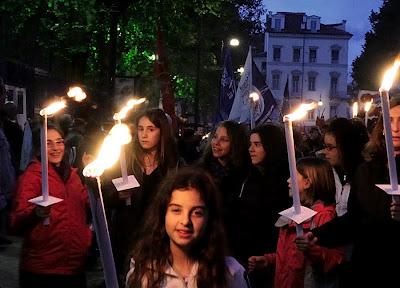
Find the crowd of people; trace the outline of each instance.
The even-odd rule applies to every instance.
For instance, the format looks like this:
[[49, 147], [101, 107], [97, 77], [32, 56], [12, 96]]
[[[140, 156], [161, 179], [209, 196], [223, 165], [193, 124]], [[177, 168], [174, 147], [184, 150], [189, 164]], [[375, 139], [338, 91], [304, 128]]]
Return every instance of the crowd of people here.
[[[326, 126], [296, 131], [297, 178], [301, 204], [317, 212], [312, 218], [302, 223], [303, 235], [296, 235], [296, 223], [278, 213], [292, 206], [289, 171], [284, 130], [280, 123], [267, 123], [250, 130], [246, 125], [227, 120], [219, 123], [211, 133], [205, 146], [201, 137], [188, 128], [180, 135], [175, 135], [168, 115], [158, 108], [145, 108], [136, 112], [130, 123], [132, 142], [125, 147], [127, 174], [135, 176], [140, 186], [118, 192], [111, 180], [121, 176], [119, 162], [102, 176], [103, 195], [119, 287], [231, 287], [235, 288], [290, 287], [336, 287], [373, 286], [386, 287], [395, 280], [396, 261], [400, 255], [400, 200], [387, 194], [374, 185], [389, 182], [382, 119], [378, 121], [370, 136], [360, 120], [339, 118], [331, 120]], [[40, 287], [87, 287], [86, 274], [88, 259], [96, 248], [88, 191], [97, 189], [82, 176], [82, 170], [93, 158], [106, 132], [82, 118], [61, 116], [47, 126], [48, 194], [63, 201], [44, 208], [29, 201], [42, 194], [42, 177], [39, 132], [33, 126], [32, 159], [26, 167], [20, 166], [23, 132], [16, 122], [12, 104], [4, 104], [4, 86], [1, 91], [0, 159], [2, 166], [0, 177], [0, 245], [8, 245], [7, 234], [23, 237], [20, 260], [19, 283], [21, 288]], [[393, 141], [396, 157], [400, 152], [400, 94], [391, 98], [391, 113]]]

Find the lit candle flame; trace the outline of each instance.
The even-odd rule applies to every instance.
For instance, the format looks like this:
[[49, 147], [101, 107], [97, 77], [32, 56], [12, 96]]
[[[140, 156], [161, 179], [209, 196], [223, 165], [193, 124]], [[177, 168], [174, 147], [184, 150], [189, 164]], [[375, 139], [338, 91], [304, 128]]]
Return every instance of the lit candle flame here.
[[45, 109], [40, 110], [40, 115], [42, 116], [46, 115], [49, 116], [56, 113], [57, 112], [65, 107], [66, 107], [65, 101], [61, 100], [62, 101], [55, 102], [51, 104], [44, 108]]
[[117, 123], [119, 124], [114, 125], [110, 131], [109, 134], [114, 139], [118, 139], [122, 145], [124, 145], [130, 143], [132, 139], [132, 137], [128, 126], [125, 124]]
[[398, 56], [395, 60], [393, 66], [390, 68], [385, 72], [381, 86], [379, 90], [380, 92], [384, 91], [388, 91], [390, 90], [396, 75], [399, 67], [400, 67], [400, 57]]
[[352, 108], [353, 118], [357, 116], [358, 114], [358, 102], [354, 102]]
[[254, 101], [252, 102], [257, 102], [259, 99], [259, 94], [255, 92], [253, 92], [249, 95], [249, 99], [250, 98]]
[[133, 98], [134, 99], [130, 99], [127, 103], [120, 111], [120, 112], [115, 113], [113, 117], [114, 120], [121, 120], [125, 118], [130, 109], [131, 109], [135, 106], [140, 104], [146, 101], [146, 98], [141, 98], [137, 99]]
[[128, 126], [124, 124], [118, 123], [113, 126], [109, 133], [105, 138], [98, 154], [97, 158], [86, 166], [83, 171], [83, 175], [86, 177], [99, 177], [105, 172], [103, 171], [107, 169], [114, 165], [118, 160], [120, 156], [121, 150], [122, 145], [128, 144], [132, 138]]
[[76, 87], [71, 87], [67, 93], [68, 97], [76, 99], [74, 100], [78, 102], [79, 102], [83, 100], [87, 97], [86, 93], [83, 91], [81, 87], [75, 86]]
[[284, 118], [283, 116], [284, 121], [294, 121], [299, 119], [305, 116], [309, 110], [315, 109], [317, 105], [315, 102], [313, 102], [306, 104], [302, 103], [298, 109], [292, 113], [284, 116]]
[[371, 100], [364, 103], [364, 111], [367, 112], [369, 111], [372, 105], [373, 101], [373, 99], [371, 99]]

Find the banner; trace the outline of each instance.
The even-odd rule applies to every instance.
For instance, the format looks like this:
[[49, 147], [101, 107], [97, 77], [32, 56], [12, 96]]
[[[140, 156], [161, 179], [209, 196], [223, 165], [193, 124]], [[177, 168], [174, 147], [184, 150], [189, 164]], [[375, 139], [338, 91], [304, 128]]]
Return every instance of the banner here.
[[[264, 77], [252, 60], [252, 52], [250, 47], [246, 60], [243, 73], [241, 77], [229, 117], [229, 119], [243, 123], [251, 123], [251, 117], [253, 117], [256, 125], [260, 125], [268, 120], [276, 106], [276, 102], [269, 87], [267, 85]], [[258, 93], [259, 99], [253, 103], [249, 96], [253, 92]]]
[[220, 95], [216, 113], [214, 119], [214, 127], [220, 122], [228, 119], [233, 103], [235, 95], [236, 88], [234, 75], [233, 70], [231, 53], [230, 49], [228, 45], [224, 45], [223, 50], [224, 54], [224, 65], [221, 80]]

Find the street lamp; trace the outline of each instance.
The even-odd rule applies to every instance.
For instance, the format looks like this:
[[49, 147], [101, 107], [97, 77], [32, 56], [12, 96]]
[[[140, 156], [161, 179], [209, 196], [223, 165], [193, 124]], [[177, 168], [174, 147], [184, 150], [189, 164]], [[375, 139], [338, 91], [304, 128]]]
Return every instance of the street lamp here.
[[240, 41], [236, 38], [232, 38], [229, 42], [230, 47], [231, 46], [234, 46], [235, 47], [240, 45]]

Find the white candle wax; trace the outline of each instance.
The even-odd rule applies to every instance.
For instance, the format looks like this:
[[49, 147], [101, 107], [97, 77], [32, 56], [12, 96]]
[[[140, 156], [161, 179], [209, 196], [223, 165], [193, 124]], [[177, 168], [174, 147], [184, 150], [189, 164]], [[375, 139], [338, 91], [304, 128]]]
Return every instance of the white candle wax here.
[[395, 191], [398, 189], [398, 185], [397, 170], [395, 160], [392, 134], [391, 127], [390, 113], [389, 98], [388, 91], [382, 90], [380, 92], [382, 111], [384, 130], [386, 148], [390, 179], [390, 183], [393, 191]]
[[42, 126], [41, 135], [41, 158], [42, 188], [42, 192], [43, 200], [44, 202], [48, 200], [49, 193], [48, 190], [48, 166], [47, 145], [47, 114], [44, 114], [44, 121]]
[[[297, 179], [297, 171], [295, 153], [294, 145], [293, 132], [292, 121], [286, 118], [285, 125], [285, 134], [287, 146], [289, 166], [290, 172], [291, 185], [291, 189], [293, 201], [293, 206], [296, 214], [301, 214], [301, 208], [299, 192], [298, 184]], [[296, 224], [296, 234], [299, 236], [303, 234], [302, 224]]]

